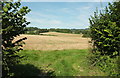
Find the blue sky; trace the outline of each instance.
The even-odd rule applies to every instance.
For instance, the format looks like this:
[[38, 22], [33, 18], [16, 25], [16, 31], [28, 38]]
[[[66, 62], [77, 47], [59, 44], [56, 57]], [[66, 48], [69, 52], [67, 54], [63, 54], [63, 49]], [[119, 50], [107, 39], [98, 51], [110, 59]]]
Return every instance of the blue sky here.
[[[102, 2], [110, 2], [113, 1], [113, 0], [21, 0], [22, 2], [99, 2], [102, 1]], [[18, 0], [14, 0], [14, 1], [18, 1]], [[114, 0], [115, 1], [115, 0]]]
[[88, 28], [89, 26], [89, 22], [88, 17], [89, 19], [90, 15], [94, 15], [93, 14], [96, 9], [97, 6], [98, 10], [100, 10], [104, 8], [106, 5], [107, 7], [107, 2], [102, 2], [102, 7], [100, 2], [24, 2], [23, 1], [22, 6], [28, 6], [31, 10], [31, 12], [26, 16], [27, 20], [31, 22], [31, 24], [27, 26], [30, 27], [47, 28], [65, 28], [69, 29], [67, 28], [73, 29], [73, 28], [77, 29], [81, 29]]

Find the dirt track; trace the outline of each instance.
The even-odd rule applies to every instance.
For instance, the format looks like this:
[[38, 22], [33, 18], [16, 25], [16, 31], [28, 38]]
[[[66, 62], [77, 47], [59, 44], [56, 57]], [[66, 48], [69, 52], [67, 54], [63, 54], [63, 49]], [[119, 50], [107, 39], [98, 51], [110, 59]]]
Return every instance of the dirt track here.
[[61, 33], [54, 32], [50, 32], [46, 33], [42, 33], [46, 35], [22, 35], [16, 39], [20, 38], [27, 37], [27, 40], [25, 40], [26, 45], [25, 43], [24, 48], [24, 49], [37, 50], [56, 50], [71, 49], [85, 49], [89, 47], [88, 42], [90, 39], [88, 38], [82, 38], [81, 35], [75, 34], [69, 34]]

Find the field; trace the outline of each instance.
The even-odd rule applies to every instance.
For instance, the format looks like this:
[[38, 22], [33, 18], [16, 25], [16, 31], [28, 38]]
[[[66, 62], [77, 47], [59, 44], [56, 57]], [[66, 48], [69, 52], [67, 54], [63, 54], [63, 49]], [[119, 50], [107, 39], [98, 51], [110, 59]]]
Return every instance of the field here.
[[[84, 50], [61, 50], [47, 51], [31, 50], [27, 50], [21, 51], [21, 53], [19, 54], [26, 56], [22, 61], [20, 65], [16, 66], [14, 70], [17, 71], [14, 73], [18, 76], [36, 76], [45, 75], [49, 76], [53, 75], [60, 76], [101, 76], [105, 74], [99, 70], [98, 69], [94, 67], [90, 68], [89, 65], [88, 63], [87, 65], [87, 60], [86, 56], [88, 55], [88, 50], [82, 49]], [[48, 73], [49, 71], [54, 71], [49, 73]], [[28, 60], [25, 60], [26, 59]]]
[[67, 0], [64, 2], [50, 2], [44, 3], [33, 0], [29, 3], [25, 2], [20, 2], [22, 1], [16, 2], [13, 0], [5, 0], [10, 2], [5, 2], [3, 0], [0, 4], [2, 11], [0, 11], [1, 15], [0, 16], [1, 25], [0, 34], [2, 38], [1, 40], [1, 47], [2, 53], [1, 51], [2, 61], [1, 59], [0, 64], [2, 67], [2, 72], [0, 73], [4, 78], [15, 77], [25, 78], [30, 77], [45, 76], [43, 78], [47, 76], [53, 76], [49, 78], [56, 78], [59, 76], [64, 78], [69, 77], [75, 76], [72, 78], [83, 77], [81, 76], [90, 77], [96, 76], [99, 78], [102, 76], [110, 76], [108, 77], [114, 76], [115, 78], [120, 77], [120, 20], [120, 0], [106, 1], [107, 2], [100, 0], [97, 2], [94, 0], [92, 2], [77, 2], [73, 0]]
[[19, 37], [17, 38], [27, 37], [27, 40], [25, 40], [26, 46], [25, 44], [24, 49], [29, 50], [57, 50], [72, 49], [87, 49], [89, 47], [88, 42], [90, 39], [88, 38], [84, 38], [80, 37], [83, 35], [77, 34], [71, 34], [63, 33], [51, 32], [47, 32], [49, 33], [44, 33], [41, 35], [22, 35]]
[[60, 76], [99, 76], [104, 75], [102, 76], [106, 75], [95, 67], [93, 67], [91, 68], [87, 62], [88, 62], [87, 56], [89, 55], [89, 49], [88, 51], [89, 46], [88, 41], [91, 39], [87, 38], [82, 38], [80, 34], [71, 34], [63, 33], [51, 32], [47, 32], [49, 33], [44, 33], [40, 35], [22, 35], [16, 39], [18, 39], [23, 37], [27, 37], [27, 39], [25, 42], [24, 50], [20, 52], [21, 57], [22, 56], [25, 56], [25, 58], [21, 59], [21, 63], [13, 68], [13, 70], [17, 76], [38, 76], [45, 75], [49, 76], [53, 75]]

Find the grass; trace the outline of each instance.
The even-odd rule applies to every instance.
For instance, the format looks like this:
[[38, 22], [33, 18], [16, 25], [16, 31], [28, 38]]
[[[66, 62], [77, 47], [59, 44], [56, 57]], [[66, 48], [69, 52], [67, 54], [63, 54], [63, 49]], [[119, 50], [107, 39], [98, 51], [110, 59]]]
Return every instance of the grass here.
[[[26, 56], [21, 62], [22, 65], [30, 64], [39, 69], [40, 70], [41, 68], [45, 69], [45, 68], [49, 70], [54, 70], [55, 72], [53, 73], [57, 76], [100, 76], [105, 74], [103, 73], [96, 68], [95, 67], [91, 69], [90, 67], [89, 69], [89, 64], [87, 64], [87, 58], [86, 58], [88, 55], [88, 50], [84, 49], [82, 50], [60, 50], [48, 51], [32, 50], [24, 50], [20, 52], [20, 54]], [[26, 68], [22, 69], [25, 70], [25, 69]], [[31, 72], [33, 72], [32, 69]], [[30, 70], [29, 71], [30, 73]]]

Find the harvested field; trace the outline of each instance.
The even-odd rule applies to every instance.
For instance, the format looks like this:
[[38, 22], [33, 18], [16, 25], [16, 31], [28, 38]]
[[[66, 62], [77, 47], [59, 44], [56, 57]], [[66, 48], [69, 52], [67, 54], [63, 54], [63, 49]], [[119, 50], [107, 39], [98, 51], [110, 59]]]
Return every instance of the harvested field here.
[[71, 34], [63, 33], [51, 32], [47, 32], [49, 33], [44, 33], [41, 35], [20, 35], [22, 36], [15, 38], [17, 39], [25, 37], [27, 37], [27, 40], [25, 40], [25, 44], [26, 43], [23, 48], [27, 50], [57, 50], [72, 49], [87, 49], [89, 46], [88, 41], [91, 39], [87, 38], [82, 38], [81, 36], [83, 35], [77, 34]]

